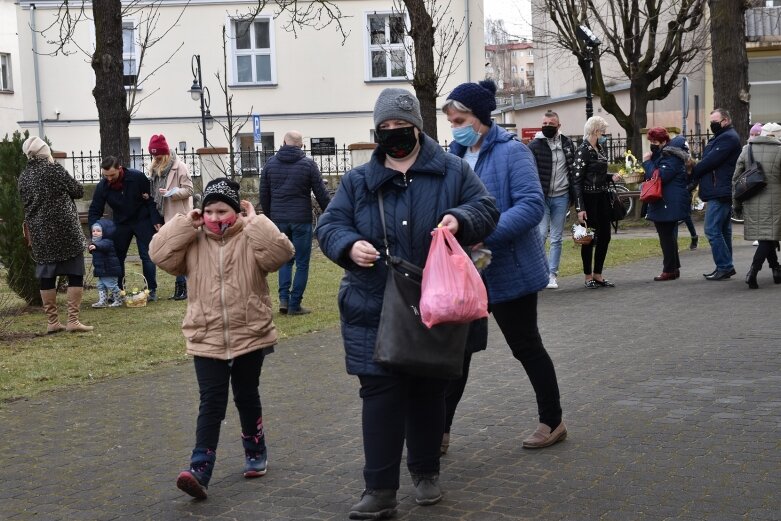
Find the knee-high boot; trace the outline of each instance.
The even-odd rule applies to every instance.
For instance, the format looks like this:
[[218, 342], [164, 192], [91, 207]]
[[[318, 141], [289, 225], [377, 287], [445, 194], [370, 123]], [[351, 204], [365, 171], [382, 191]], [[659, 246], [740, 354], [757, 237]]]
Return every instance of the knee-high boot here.
[[66, 330], [70, 332], [86, 332], [91, 331], [95, 328], [80, 323], [79, 318], [80, 305], [82, 300], [83, 292], [83, 287], [71, 287], [69, 286], [67, 290], [68, 320], [66, 327]]
[[57, 304], [56, 299], [56, 287], [55, 289], [41, 290], [40, 293], [43, 305], [43, 310], [47, 317], [47, 334], [57, 333], [66, 330], [65, 326], [59, 321]]

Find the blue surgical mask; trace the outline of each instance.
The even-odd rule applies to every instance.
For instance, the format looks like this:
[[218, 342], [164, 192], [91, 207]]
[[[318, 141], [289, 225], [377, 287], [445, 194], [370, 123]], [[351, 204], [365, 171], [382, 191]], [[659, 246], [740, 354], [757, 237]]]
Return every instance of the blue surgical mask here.
[[603, 135], [599, 137], [597, 141], [600, 146], [604, 146], [607, 142], [607, 137], [604, 135]]
[[480, 133], [474, 130], [473, 125], [469, 124], [465, 126], [452, 129], [452, 134], [455, 141], [465, 147], [470, 147], [476, 144], [481, 137]]

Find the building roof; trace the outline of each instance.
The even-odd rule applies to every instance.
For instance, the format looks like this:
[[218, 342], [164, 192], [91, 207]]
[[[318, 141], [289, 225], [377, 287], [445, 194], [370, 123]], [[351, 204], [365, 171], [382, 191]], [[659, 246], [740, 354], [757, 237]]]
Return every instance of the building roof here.
[[[550, 105], [554, 105], [562, 102], [580, 98], [585, 96], [585, 91], [581, 91], [563, 96], [553, 98], [546, 96], [540, 96], [532, 98], [521, 105], [513, 105], [511, 104], [499, 107], [491, 113], [493, 114], [501, 114], [507, 112], [511, 112], [515, 110], [526, 109]], [[607, 92], [616, 92], [628, 90], [631, 84], [627, 81], [607, 88]]]
[[510, 42], [502, 44], [486, 44], [484, 48], [488, 51], [505, 51], [518, 50], [533, 49], [534, 47], [533, 43], [527, 42]]

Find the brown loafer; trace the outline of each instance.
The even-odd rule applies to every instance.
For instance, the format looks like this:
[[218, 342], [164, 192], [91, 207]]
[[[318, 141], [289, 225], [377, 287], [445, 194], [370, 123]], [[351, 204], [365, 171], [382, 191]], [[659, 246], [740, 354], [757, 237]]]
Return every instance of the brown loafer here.
[[662, 272], [660, 275], [653, 278], [654, 281], [665, 281], [674, 280], [678, 278], [678, 277], [675, 272]]
[[532, 435], [524, 440], [522, 444], [523, 448], [531, 449], [544, 448], [566, 439], [567, 431], [563, 422], [561, 422], [556, 429], [552, 431], [548, 425], [540, 423]]

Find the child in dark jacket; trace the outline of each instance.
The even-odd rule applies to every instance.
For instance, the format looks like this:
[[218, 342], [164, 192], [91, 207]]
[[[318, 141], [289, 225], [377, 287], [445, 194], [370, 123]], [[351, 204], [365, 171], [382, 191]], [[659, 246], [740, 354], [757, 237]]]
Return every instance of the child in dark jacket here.
[[[118, 278], [122, 273], [120, 262], [115, 249], [112, 237], [116, 228], [113, 222], [107, 219], [101, 219], [91, 226], [92, 241], [88, 246], [88, 250], [93, 256], [92, 262], [95, 276], [100, 280], [97, 285], [99, 300], [91, 306], [94, 308], [119, 307], [123, 304], [118, 282]], [[110, 296], [113, 300], [109, 305], [108, 301]]]

